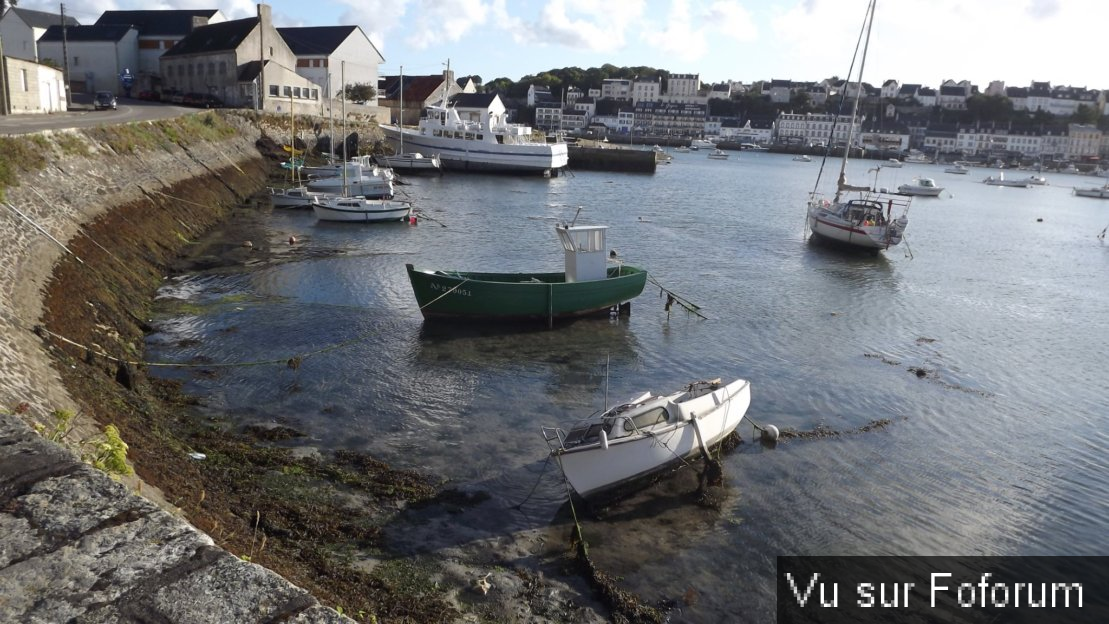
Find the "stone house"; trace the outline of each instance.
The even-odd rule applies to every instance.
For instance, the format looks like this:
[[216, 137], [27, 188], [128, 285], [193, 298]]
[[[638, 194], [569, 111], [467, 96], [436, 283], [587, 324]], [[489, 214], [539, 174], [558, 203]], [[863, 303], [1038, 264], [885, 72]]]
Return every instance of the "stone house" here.
[[26, 59], [6, 56], [2, 58], [3, 83], [9, 88], [0, 95], [0, 114], [18, 114], [63, 112], [67, 110], [67, 100], [65, 90], [63, 73], [60, 69]]
[[303, 114], [320, 114], [323, 109], [321, 88], [296, 72], [297, 58], [272, 23], [270, 5], [259, 4], [257, 17], [211, 24], [197, 28], [161, 56], [160, 67], [164, 89], [185, 93], [197, 93], [213, 95], [228, 105], [255, 108], [270, 112], [287, 113], [291, 108]]
[[390, 122], [395, 123], [402, 118], [401, 104], [403, 87], [403, 123], [409, 125], [417, 124], [425, 107], [443, 103], [445, 92], [448, 99], [452, 96], [464, 92], [453, 78], [453, 71], [438, 75], [388, 76], [381, 77], [378, 89], [380, 106], [388, 109]]

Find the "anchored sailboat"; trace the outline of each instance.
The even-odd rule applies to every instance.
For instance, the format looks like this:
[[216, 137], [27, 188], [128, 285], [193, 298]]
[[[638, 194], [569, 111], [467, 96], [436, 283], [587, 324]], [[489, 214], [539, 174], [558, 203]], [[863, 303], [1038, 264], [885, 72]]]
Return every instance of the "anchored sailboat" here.
[[[902, 241], [907, 224], [907, 212], [912, 200], [910, 196], [883, 193], [866, 186], [853, 186], [846, 181], [846, 168], [857, 122], [859, 102], [862, 91], [862, 78], [875, 10], [876, 0], [871, 0], [866, 11], [856, 50], [857, 55], [861, 45], [862, 51], [847, 138], [844, 148], [834, 197], [830, 202], [819, 193], [821, 168], [807, 204], [807, 225], [814, 238], [850, 248], [869, 251], [874, 254]], [[854, 58], [847, 79], [854, 71]]]

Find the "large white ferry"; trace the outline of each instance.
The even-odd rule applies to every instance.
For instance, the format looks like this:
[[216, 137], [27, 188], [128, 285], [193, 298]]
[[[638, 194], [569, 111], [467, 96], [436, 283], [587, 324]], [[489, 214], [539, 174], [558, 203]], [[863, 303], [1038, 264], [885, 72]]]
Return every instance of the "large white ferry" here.
[[533, 139], [531, 126], [507, 123], [505, 109], [497, 94], [461, 94], [448, 106], [434, 105], [426, 108], [417, 128], [383, 125], [382, 129], [390, 140], [398, 144], [402, 142], [406, 150], [438, 155], [444, 169], [484, 172], [527, 173], [555, 175], [568, 164], [568, 147], [564, 141], [547, 142]]

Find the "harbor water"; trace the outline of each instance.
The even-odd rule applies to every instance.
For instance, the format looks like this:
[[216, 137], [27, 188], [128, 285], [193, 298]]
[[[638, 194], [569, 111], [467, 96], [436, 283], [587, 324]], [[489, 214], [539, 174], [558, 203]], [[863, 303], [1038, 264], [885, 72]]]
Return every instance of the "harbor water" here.
[[[841, 433], [762, 446], [746, 422], [737, 429], [746, 442], [724, 456], [725, 483], [710, 507], [689, 496], [697, 481], [687, 469], [583, 520], [594, 562], [647, 601], [673, 600], [682, 622], [768, 621], [774, 612], [776, 555], [1109, 555], [1109, 408], [1109, 331], [1109, 246], [1097, 237], [1109, 223], [1109, 202], [1072, 196], [1072, 186], [1101, 186], [1103, 179], [1048, 173], [1049, 185], [1024, 189], [984, 186], [987, 168], [956, 176], [933, 164], [880, 170], [877, 185], [895, 187], [923, 174], [946, 188], [941, 197], [914, 199], [905, 243], [876, 257], [839, 253], [805, 239], [805, 203], [821, 164], [768, 153], [734, 151], [728, 160], [711, 160], [704, 151], [677, 154], [653, 174], [578, 172], [551, 179], [452, 174], [408, 180], [401, 188], [422, 215], [418, 224], [318, 224], [310, 211], [272, 211], [263, 221], [274, 247], [297, 237], [281, 261], [173, 277], [161, 291], [147, 357], [154, 361], [230, 363], [300, 360], [298, 368], [277, 364], [220, 368], [212, 375], [186, 369], [157, 372], [183, 381], [208, 415], [232, 426], [280, 424], [307, 434], [283, 445], [365, 451], [395, 466], [439, 474], [457, 488], [490, 496], [466, 519], [427, 530], [433, 510], [390, 532], [396, 549], [416, 555], [470, 540], [552, 529], [551, 540], [564, 539], [566, 487], [539, 432], [542, 426], [566, 425], [643, 391], [670, 392], [696, 379], [751, 380], [751, 420], [785, 429]], [[553, 226], [574, 221], [609, 226], [608, 243], [622, 261], [646, 269], [657, 283], [700, 306], [704, 320], [666, 303], [658, 287], [649, 284], [626, 317], [585, 319], [551, 329], [424, 323], [407, 281], [405, 262], [424, 268], [503, 272], [560, 270], [564, 259]], [[850, 162], [849, 181], [873, 184], [872, 161]], [[828, 162], [823, 185], [829, 191], [839, 162]], [[886, 426], [862, 432], [869, 423], [889, 420]]]

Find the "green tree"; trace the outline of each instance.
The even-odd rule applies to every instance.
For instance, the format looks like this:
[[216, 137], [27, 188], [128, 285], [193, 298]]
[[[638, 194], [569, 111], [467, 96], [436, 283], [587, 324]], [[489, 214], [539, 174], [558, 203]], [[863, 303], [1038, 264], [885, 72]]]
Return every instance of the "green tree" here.
[[343, 90], [343, 98], [352, 102], [365, 102], [373, 99], [376, 95], [376, 89], [371, 85], [367, 83], [358, 83], [347, 85]]
[[1071, 121], [1075, 123], [1089, 124], [1093, 125], [1098, 123], [1100, 116], [1096, 108], [1093, 108], [1084, 104], [1079, 104], [1076, 111], [1071, 117]]

